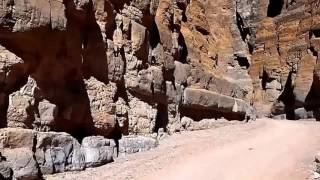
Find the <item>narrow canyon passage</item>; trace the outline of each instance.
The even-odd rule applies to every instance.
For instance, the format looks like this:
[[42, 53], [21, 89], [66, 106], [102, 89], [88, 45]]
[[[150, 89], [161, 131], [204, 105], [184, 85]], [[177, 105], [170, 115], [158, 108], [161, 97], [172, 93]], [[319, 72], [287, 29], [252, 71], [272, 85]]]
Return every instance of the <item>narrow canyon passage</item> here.
[[154, 150], [127, 156], [118, 159], [113, 163], [104, 166], [78, 173], [69, 173], [47, 176], [47, 179], [122, 179], [148, 179], [170, 180], [181, 179], [185, 180], [189, 179], [232, 180], [236, 179], [243, 180], [255, 180], [259, 179], [272, 180], [298, 180], [305, 179], [310, 175], [310, 171], [316, 150], [320, 148], [320, 125], [318, 122], [296, 121], [281, 121], [266, 119], [261, 119], [247, 124], [241, 123], [220, 128], [195, 132], [185, 132], [181, 134], [171, 136], [160, 142], [160, 146]]

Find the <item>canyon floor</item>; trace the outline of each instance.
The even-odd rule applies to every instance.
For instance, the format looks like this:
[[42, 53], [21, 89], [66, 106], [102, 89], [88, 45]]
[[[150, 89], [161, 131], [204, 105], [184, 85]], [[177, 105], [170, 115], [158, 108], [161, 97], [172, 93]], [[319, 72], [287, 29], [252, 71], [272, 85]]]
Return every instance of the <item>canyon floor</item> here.
[[184, 132], [168, 137], [161, 141], [159, 147], [153, 150], [147, 152], [143, 152], [119, 158], [113, 163], [108, 164], [104, 166], [86, 170], [82, 172], [75, 172], [46, 176], [45, 178], [51, 180], [57, 179], [92, 180], [115, 180], [134, 179], [151, 180], [155, 179], [164, 180], [192, 180], [196, 179], [225, 180], [297, 180], [308, 179], [311, 174], [311, 168], [316, 152], [320, 150], [320, 123], [312, 121], [290, 121], [280, 120], [260, 119], [254, 122], [244, 123], [240, 122], [230, 125], [215, 129], [191, 132]]

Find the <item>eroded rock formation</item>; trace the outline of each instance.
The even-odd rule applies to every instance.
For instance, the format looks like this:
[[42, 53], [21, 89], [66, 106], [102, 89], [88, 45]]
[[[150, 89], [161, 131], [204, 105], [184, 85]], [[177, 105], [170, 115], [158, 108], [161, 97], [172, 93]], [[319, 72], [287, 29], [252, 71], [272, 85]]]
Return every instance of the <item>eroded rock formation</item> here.
[[[30, 0], [26, 2], [15, 1], [4, 1], [1, 8], [0, 41], [2, 46], [3, 76], [1, 106], [3, 118], [2, 127], [17, 127], [33, 129], [41, 131], [61, 131], [70, 133], [78, 138], [97, 134], [112, 138], [120, 134], [150, 134], [162, 128], [169, 132], [181, 131], [181, 118], [186, 115], [198, 121], [204, 118], [214, 118], [225, 117], [231, 120], [236, 119], [254, 118], [254, 112], [248, 112], [252, 95], [252, 85], [248, 70], [250, 66], [250, 28], [246, 23], [251, 21], [251, 17], [242, 17], [242, 15], [254, 16], [249, 4], [231, 1], [214, 3], [210, 2], [177, 0], [173, 1], [111, 1], [50, 1], [46, 2]], [[225, 28], [225, 23], [229, 23], [231, 28]], [[225, 22], [219, 21], [224, 16]], [[205, 112], [200, 114], [195, 111]]]
[[319, 1], [306, 1], [300, 0], [298, 1], [270, 1], [260, 2], [259, 10], [257, 14], [259, 20], [259, 25], [256, 29], [255, 49], [252, 56], [252, 64], [250, 72], [253, 81], [254, 91], [254, 103], [259, 112], [263, 115], [274, 117], [284, 114], [284, 118], [291, 119], [300, 119], [313, 117], [319, 120], [318, 89], [318, 61], [319, 41], [318, 37], [319, 25]]
[[[15, 128], [30, 129], [16, 131], [30, 134], [32, 147], [19, 146], [34, 165], [22, 172], [15, 170], [15, 166], [6, 165], [17, 161], [0, 163], [0, 171], [6, 178], [11, 170], [15, 177], [23, 177], [27, 170], [31, 179], [42, 174], [82, 169], [110, 162], [115, 153], [111, 148], [118, 148], [120, 153], [130, 153], [149, 149], [155, 147], [162, 133], [171, 133], [187, 130], [194, 130], [212, 127], [224, 120], [254, 120], [257, 114], [261, 116], [284, 117], [291, 119], [319, 118], [318, 89], [318, 57], [320, 32], [319, 27], [319, 0], [287, 0], [283, 1], [263, 0], [218, 0], [214, 1], [192, 0], [83, 0], [79, 1], [67, 0], [62, 1], [44, 0], [3, 0], [0, 5], [0, 127], [6, 132]], [[50, 159], [51, 149], [56, 154], [57, 160]], [[19, 140], [15, 134], [10, 137]]]

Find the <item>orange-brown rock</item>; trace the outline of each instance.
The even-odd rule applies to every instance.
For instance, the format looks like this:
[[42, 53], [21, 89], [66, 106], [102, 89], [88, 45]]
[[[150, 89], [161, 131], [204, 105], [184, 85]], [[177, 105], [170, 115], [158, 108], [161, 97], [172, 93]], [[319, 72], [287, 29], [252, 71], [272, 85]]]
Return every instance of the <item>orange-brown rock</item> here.
[[255, 106], [262, 115], [273, 116], [273, 115], [286, 114], [287, 118], [292, 119], [297, 119], [300, 114], [295, 114], [295, 110], [301, 108], [306, 108], [307, 111], [313, 111], [315, 117], [318, 111], [317, 103], [314, 103], [317, 98], [316, 92], [317, 86], [317, 74], [318, 46], [319, 42], [318, 37], [318, 32], [319, 24], [317, 21], [319, 14], [319, 6], [317, 6], [318, 1], [304, 1], [282, 1], [278, 2], [274, 1], [260, 1], [260, 8], [267, 8], [266, 12], [261, 10], [258, 16], [261, 20], [257, 29], [256, 36], [255, 49], [252, 56], [252, 66], [250, 72], [253, 81], [254, 91], [254, 102]]

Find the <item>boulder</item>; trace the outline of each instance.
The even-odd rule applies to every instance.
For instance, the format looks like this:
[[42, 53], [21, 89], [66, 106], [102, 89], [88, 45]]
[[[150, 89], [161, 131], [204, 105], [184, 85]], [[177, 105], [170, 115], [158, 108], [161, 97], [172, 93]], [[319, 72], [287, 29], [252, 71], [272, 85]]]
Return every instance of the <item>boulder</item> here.
[[82, 170], [85, 168], [85, 159], [83, 154], [80, 149], [81, 147], [77, 140], [70, 135], [65, 133], [59, 133], [50, 132], [46, 133], [38, 133], [37, 136], [35, 156], [40, 168], [41, 172], [44, 174], [49, 174], [63, 172], [67, 171]]
[[174, 72], [175, 82], [176, 83], [181, 85], [187, 83], [187, 80], [190, 74], [190, 70], [191, 70], [190, 66], [188, 64], [184, 64], [180, 62], [176, 61], [174, 62], [175, 64], [175, 68]]
[[200, 108], [211, 109], [224, 112], [237, 113], [242, 114], [246, 114], [246, 108], [248, 107], [247, 103], [243, 100], [235, 98], [233, 98], [229, 96], [222, 95], [218, 93], [206, 90], [200, 89], [186, 88], [184, 92], [183, 101], [183, 106], [200, 107]]
[[8, 149], [6, 148], [12, 149], [19, 148], [23, 148], [31, 150], [34, 148], [34, 142], [37, 134], [35, 131], [26, 129], [6, 128], [2, 129], [0, 129], [0, 149]]
[[300, 119], [309, 119], [314, 118], [313, 112], [308, 111], [310, 112], [308, 112], [306, 109], [302, 108], [299, 108], [294, 110], [295, 115], [295, 119], [299, 120]]
[[34, 155], [33, 151], [27, 148], [15, 148], [5, 152], [4, 156], [5, 155], [7, 159], [8, 162], [12, 163], [13, 179], [22, 180], [36, 180], [40, 179], [41, 175], [39, 173], [38, 163], [34, 157]]
[[0, 129], [0, 146], [3, 151], [3, 155], [0, 156], [0, 174], [5, 177], [9, 177], [12, 169], [12, 176], [18, 179], [36, 179], [40, 178], [40, 174], [50, 174], [71, 171], [78, 171], [83, 170], [87, 167], [96, 167], [113, 161], [117, 156], [117, 147], [114, 140], [106, 139], [101, 136], [93, 136], [84, 138], [81, 145], [75, 138], [66, 133], [48, 132], [39, 132], [31, 130], [17, 129], [10, 128], [12, 129]]
[[6, 180], [10, 180], [14, 177], [12, 177], [13, 175], [12, 164], [11, 164], [7, 162], [2, 161], [1, 163], [0, 161], [0, 179]]
[[34, 129], [38, 131], [47, 132], [54, 129], [55, 121], [58, 115], [58, 109], [57, 105], [53, 104], [46, 100], [42, 100], [44, 101], [39, 102], [38, 107], [38, 114], [35, 115], [35, 120], [33, 123]]
[[91, 137], [87, 137], [82, 140], [82, 145], [81, 149], [84, 155], [85, 159], [85, 163], [86, 167], [94, 167], [102, 165], [107, 163], [112, 162], [117, 155], [117, 151], [116, 144], [114, 140], [106, 139], [101, 136], [93, 136]]
[[35, 105], [35, 100], [34, 96], [35, 90], [37, 87], [35, 80], [29, 77], [27, 84], [20, 89], [20, 90], [15, 92], [9, 96], [9, 100], [8, 115], [7, 114], [8, 122], [8, 127], [17, 128], [15, 127], [26, 128], [31, 128], [34, 120], [33, 110]]
[[157, 147], [158, 143], [157, 139], [151, 137], [139, 136], [125, 136], [120, 139], [119, 142], [119, 151], [120, 155], [123, 154], [130, 154], [139, 152], [146, 151], [153, 149], [156, 147]]

